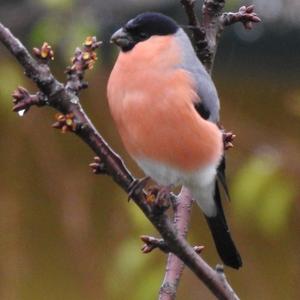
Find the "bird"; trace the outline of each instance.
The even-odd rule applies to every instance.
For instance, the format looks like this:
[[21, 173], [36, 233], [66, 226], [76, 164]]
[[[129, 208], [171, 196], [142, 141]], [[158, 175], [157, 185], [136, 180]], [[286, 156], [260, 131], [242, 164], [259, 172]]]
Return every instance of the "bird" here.
[[237, 269], [242, 266], [241, 257], [231, 237], [223, 211], [219, 186], [223, 185], [226, 193], [224, 146], [222, 132], [218, 125], [219, 119], [220, 102], [216, 88], [210, 76], [197, 56], [188, 36], [175, 20], [163, 14], [156, 12], [144, 12], [131, 19], [111, 36], [111, 42], [117, 45], [120, 51], [108, 80], [107, 89], [107, 95], [109, 107], [111, 114], [125, 148], [129, 154], [146, 175], [150, 177], [160, 186], [186, 186], [191, 192], [193, 197], [205, 216], [211, 232], [218, 254], [225, 265]]

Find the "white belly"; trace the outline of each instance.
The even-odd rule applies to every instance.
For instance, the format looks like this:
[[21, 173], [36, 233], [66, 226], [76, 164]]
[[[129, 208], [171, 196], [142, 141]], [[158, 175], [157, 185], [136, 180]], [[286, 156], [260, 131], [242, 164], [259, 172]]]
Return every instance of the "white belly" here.
[[205, 215], [210, 217], [216, 215], [216, 206], [214, 200], [214, 192], [216, 176], [216, 171], [218, 162], [195, 171], [185, 172], [181, 170], [162, 164], [152, 160], [147, 159], [135, 158], [137, 163], [143, 171], [160, 185], [165, 186], [171, 185], [178, 186], [183, 185], [187, 187], [191, 192], [197, 203], [205, 214]]

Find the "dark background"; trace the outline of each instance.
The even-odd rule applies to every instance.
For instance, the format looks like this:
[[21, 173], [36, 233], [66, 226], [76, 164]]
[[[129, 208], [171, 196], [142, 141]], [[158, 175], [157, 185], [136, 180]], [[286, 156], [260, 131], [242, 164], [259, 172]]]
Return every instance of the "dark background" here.
[[[95, 299], [137, 299], [150, 300], [155, 299], [163, 277], [166, 257], [158, 251], [148, 255], [141, 254], [139, 235], [157, 233], [133, 203], [126, 203], [127, 195], [107, 177], [93, 176], [87, 167], [94, 154], [74, 136], [51, 129], [55, 112], [50, 109], [32, 109], [23, 119], [11, 112], [11, 93], [20, 84], [33, 92], [37, 89], [24, 76], [21, 68], [1, 45], [0, 53], [0, 299], [10, 300]], [[234, 25], [223, 34], [217, 55], [213, 75], [222, 103], [222, 122], [226, 128], [237, 133], [235, 148], [228, 153], [228, 176], [232, 202], [224, 204], [232, 232], [243, 256], [244, 266], [239, 272], [225, 268], [228, 279], [242, 299], [299, 299], [300, 255], [299, 157], [300, 103], [299, 69], [300, 65], [300, 2], [296, 0], [255, 0], [257, 11], [263, 20], [252, 32], [246, 32], [241, 24]], [[0, 1], [0, 20], [18, 36], [29, 49], [46, 41], [53, 46], [56, 56], [51, 68], [61, 81], [66, 80], [62, 70], [69, 64], [74, 48], [82, 43], [86, 36], [96, 34], [103, 42], [96, 68], [87, 75], [91, 87], [81, 94], [82, 104], [101, 133], [122, 156], [136, 175], [143, 175], [124, 151], [108, 111], [105, 93], [107, 80], [118, 51], [108, 43], [109, 36], [128, 19], [145, 10], [154, 10], [169, 14], [181, 24], [186, 24], [186, 16], [178, 1], [131, 0], [125, 1], [26, 0], [14, 1]], [[206, 245], [203, 256], [212, 266], [219, 262], [206, 225], [199, 210], [194, 208], [189, 238], [190, 243]], [[186, 270], [179, 288], [178, 299], [213, 299], [213, 297], [191, 272]], [[227, 10], [237, 10], [246, 1], [227, 1]]]

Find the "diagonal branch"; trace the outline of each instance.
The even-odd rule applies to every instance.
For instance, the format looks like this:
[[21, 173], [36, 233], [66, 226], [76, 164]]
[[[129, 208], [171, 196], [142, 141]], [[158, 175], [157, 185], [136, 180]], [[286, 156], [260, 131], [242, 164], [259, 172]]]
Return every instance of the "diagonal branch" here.
[[[108, 175], [110, 175], [116, 183], [128, 192], [134, 179], [122, 160], [109, 146], [95, 128], [81, 106], [77, 95], [72, 89], [68, 89], [53, 76], [47, 64], [39, 62], [32, 57], [21, 42], [15, 38], [11, 32], [0, 23], [0, 40], [23, 67], [27, 76], [35, 82], [39, 89], [47, 98], [47, 104], [65, 115], [72, 116], [71, 120], [76, 126], [72, 127], [72, 131], [79, 137], [98, 155], [105, 166]], [[148, 203], [143, 192], [131, 195], [134, 201], [144, 213], [161, 235], [171, 252], [181, 259], [212, 292], [219, 299], [238, 299], [228, 283], [220, 273], [212, 269], [195, 251], [186, 241], [182, 236], [178, 235], [175, 228], [165, 212], [154, 204]]]

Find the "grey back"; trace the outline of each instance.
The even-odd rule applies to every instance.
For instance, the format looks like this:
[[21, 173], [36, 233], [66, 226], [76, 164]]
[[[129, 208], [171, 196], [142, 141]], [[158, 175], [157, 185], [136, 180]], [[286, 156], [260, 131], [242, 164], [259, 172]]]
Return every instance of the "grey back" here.
[[180, 67], [191, 73], [195, 81], [196, 85], [196, 91], [199, 96], [204, 109], [209, 112], [208, 120], [215, 123], [219, 122], [219, 116], [220, 104], [218, 94], [215, 86], [210, 76], [207, 72], [203, 65], [196, 55], [195, 51], [187, 34], [181, 29], [179, 29], [176, 36], [184, 54], [183, 62]]

